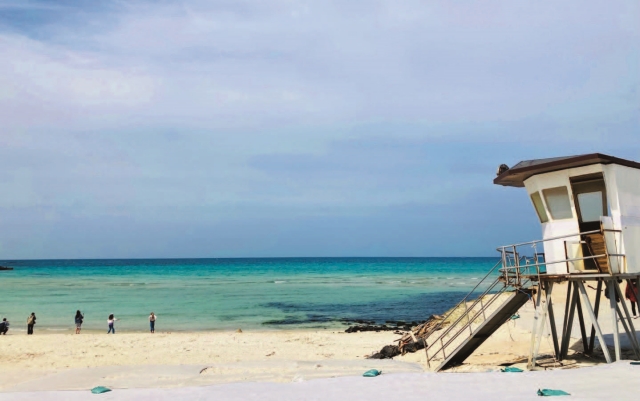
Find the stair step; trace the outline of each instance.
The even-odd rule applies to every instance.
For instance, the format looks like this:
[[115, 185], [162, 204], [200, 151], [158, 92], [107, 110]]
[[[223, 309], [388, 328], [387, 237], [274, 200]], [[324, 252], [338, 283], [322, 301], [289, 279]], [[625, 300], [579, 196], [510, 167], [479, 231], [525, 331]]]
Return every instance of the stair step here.
[[[593, 254], [590, 256], [601, 255], [606, 254], [606, 245], [604, 239], [603, 233], [594, 233], [585, 235], [585, 239], [588, 238], [589, 246]], [[599, 267], [600, 271], [605, 272], [609, 272], [609, 267], [608, 260], [606, 256], [595, 259]], [[588, 254], [584, 256], [589, 256]]]

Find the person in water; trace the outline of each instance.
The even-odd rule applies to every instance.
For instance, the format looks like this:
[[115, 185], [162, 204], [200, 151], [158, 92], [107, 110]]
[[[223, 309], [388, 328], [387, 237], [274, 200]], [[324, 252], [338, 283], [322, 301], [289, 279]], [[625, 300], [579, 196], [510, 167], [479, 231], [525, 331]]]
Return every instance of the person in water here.
[[118, 320], [114, 316], [114, 314], [110, 314], [108, 318], [108, 330], [107, 334], [111, 333], [115, 334], [114, 322]]
[[149, 318], [150, 327], [150, 331], [151, 333], [155, 333], [155, 326], [156, 316], [153, 311], [152, 313], [151, 311]]
[[76, 329], [75, 334], [80, 334], [81, 328], [83, 321], [84, 316], [83, 315], [80, 310], [77, 310], [75, 317], [75, 321]]
[[33, 311], [29, 317], [28, 316], [27, 323], [27, 333], [28, 335], [32, 335], [34, 326], [36, 323], [36, 316], [34, 312]]

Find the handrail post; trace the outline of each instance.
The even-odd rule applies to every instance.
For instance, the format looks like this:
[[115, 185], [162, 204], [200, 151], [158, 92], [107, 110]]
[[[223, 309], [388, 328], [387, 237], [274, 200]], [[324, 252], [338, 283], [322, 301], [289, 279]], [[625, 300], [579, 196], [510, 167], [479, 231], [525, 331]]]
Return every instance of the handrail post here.
[[519, 283], [519, 275], [520, 263], [520, 259], [518, 254], [516, 245], [514, 245], [513, 248], [515, 264], [515, 277], [516, 285], [520, 284]]
[[428, 352], [429, 347], [426, 341], [426, 339], [423, 339], [425, 352], [426, 357], [426, 361], [427, 367], [430, 371], [431, 369], [430, 362], [430, 358]]
[[470, 334], [471, 336], [473, 333], [473, 331], [471, 325], [472, 325], [472, 321], [470, 320], [470, 316], [468, 307], [467, 302], [464, 302], [465, 308], [465, 312], [467, 319], [467, 324], [469, 328]]

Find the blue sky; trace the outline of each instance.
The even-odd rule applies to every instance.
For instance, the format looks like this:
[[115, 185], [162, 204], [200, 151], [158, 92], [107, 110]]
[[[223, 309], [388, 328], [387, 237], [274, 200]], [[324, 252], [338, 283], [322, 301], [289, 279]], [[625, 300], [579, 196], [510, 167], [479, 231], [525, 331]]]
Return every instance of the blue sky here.
[[640, 4], [636, 1], [485, 1], [242, 1], [52, 1], [0, 0], [0, 259], [25, 258], [336, 256], [491, 256], [498, 245], [538, 238], [541, 232], [524, 190], [493, 186], [496, 166], [533, 158], [599, 152], [640, 161]]

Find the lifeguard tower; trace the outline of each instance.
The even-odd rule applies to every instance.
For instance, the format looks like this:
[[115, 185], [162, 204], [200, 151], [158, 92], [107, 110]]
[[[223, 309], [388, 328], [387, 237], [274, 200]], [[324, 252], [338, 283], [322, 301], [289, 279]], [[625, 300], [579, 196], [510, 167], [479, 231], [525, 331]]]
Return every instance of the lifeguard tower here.
[[[584, 155], [523, 161], [510, 168], [502, 164], [493, 183], [500, 185], [525, 188], [541, 224], [542, 240], [500, 247], [501, 260], [456, 307], [458, 317], [445, 317], [446, 327], [436, 327], [424, 337], [428, 363], [438, 362], [434, 370], [441, 370], [461, 363], [535, 293], [536, 308], [528, 366], [534, 368], [542, 336], [547, 322], [553, 342], [555, 360], [560, 361], [567, 357], [574, 317], [578, 317], [584, 353], [589, 354], [594, 351], [594, 341], [597, 336], [607, 363], [613, 360], [605, 342], [598, 317], [603, 286], [608, 299], [616, 360], [620, 360], [619, 318], [637, 359], [640, 359], [640, 347], [632, 320], [625, 302], [617, 303], [615, 298], [624, 299], [619, 283], [626, 280], [635, 280], [637, 286], [640, 275], [640, 163], [597, 153]], [[562, 326], [558, 331], [551, 296], [555, 283], [568, 282]], [[585, 287], [589, 282], [596, 286], [595, 304], [591, 303]]]

